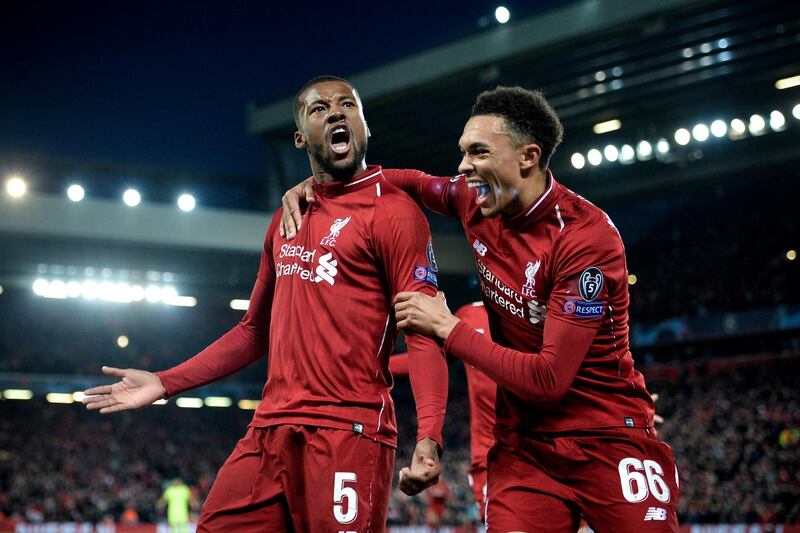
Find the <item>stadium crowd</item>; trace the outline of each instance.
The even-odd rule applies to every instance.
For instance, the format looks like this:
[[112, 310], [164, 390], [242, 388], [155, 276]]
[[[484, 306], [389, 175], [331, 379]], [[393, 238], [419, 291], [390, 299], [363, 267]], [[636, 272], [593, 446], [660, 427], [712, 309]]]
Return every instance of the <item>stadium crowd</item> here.
[[[170, 404], [104, 418], [77, 405], [50, 405], [38, 400], [27, 401], [0, 401], [0, 515], [32, 522], [53, 521], [100, 521], [109, 516], [117, 520], [150, 522], [160, 518], [155, 505], [164, 487], [174, 476], [184, 478], [202, 502], [217, 470], [249, 420], [250, 412], [233, 409], [180, 409]], [[800, 523], [800, 397], [795, 376], [800, 375], [800, 360], [797, 356], [740, 368], [680, 375], [676, 380], [651, 381], [651, 388], [662, 394], [657, 408], [667, 418], [659, 434], [674, 447], [681, 474], [680, 520], [684, 523]], [[467, 403], [463, 375], [457, 365], [452, 365], [452, 388], [443, 461], [449, 493], [444, 512], [444, 524], [466, 524], [478, 521], [466, 475], [469, 465]], [[400, 382], [395, 390], [400, 436], [397, 466], [407, 465], [408, 441], [415, 434], [412, 397], [407, 384]], [[424, 494], [411, 498], [395, 489], [389, 512], [390, 524], [425, 524], [428, 496]]]

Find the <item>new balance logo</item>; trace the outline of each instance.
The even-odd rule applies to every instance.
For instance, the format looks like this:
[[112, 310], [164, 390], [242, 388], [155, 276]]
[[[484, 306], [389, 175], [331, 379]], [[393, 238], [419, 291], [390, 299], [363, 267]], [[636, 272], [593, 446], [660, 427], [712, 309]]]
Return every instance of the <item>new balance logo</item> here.
[[316, 276], [314, 280], [317, 283], [323, 280], [333, 286], [335, 282], [334, 278], [338, 272], [337, 267], [337, 261], [333, 257], [332, 253], [330, 252], [321, 256], [319, 260], [319, 264], [316, 269]]
[[484, 256], [488, 250], [486, 246], [477, 239], [476, 238], [473, 244], [473, 247], [479, 255]]
[[649, 507], [644, 517], [644, 521], [663, 521], [667, 520], [667, 510], [662, 508], [654, 507]]

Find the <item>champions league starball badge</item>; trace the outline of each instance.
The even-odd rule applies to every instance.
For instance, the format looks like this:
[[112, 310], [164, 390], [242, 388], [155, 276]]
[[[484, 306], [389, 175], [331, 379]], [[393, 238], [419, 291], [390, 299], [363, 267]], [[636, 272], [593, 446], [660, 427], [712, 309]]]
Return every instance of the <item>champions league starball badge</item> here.
[[580, 274], [578, 285], [579, 293], [584, 300], [588, 302], [594, 301], [601, 293], [604, 281], [603, 275], [599, 268], [595, 267], [589, 267]]

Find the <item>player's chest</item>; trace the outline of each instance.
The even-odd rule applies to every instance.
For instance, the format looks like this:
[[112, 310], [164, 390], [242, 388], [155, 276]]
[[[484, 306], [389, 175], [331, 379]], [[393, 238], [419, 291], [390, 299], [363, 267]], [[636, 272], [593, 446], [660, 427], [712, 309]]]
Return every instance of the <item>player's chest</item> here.
[[484, 303], [495, 311], [498, 315], [527, 328], [542, 326], [546, 316], [546, 304], [552, 288], [553, 254], [553, 242], [546, 234], [511, 232], [495, 224], [468, 229], [467, 232], [476, 262], [479, 285]]
[[375, 268], [374, 253], [365, 232], [365, 214], [363, 210], [334, 206], [323, 209], [311, 209], [305, 214], [301, 228], [296, 238], [290, 241], [283, 238], [276, 238], [272, 251], [275, 265], [277, 288], [288, 285], [308, 284], [316, 285], [319, 290], [342, 282], [373, 275]]

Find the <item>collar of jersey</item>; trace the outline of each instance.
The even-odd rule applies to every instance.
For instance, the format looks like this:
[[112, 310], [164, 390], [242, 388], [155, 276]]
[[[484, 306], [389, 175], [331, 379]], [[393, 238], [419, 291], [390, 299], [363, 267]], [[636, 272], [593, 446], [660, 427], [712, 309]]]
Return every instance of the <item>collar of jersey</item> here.
[[521, 212], [506, 221], [508, 225], [517, 226], [521, 226], [528, 225], [540, 219], [546, 213], [550, 211], [550, 209], [556, 202], [560, 185], [554, 178], [550, 170], [548, 168], [546, 178], [546, 184], [545, 189], [534, 202], [529, 205]]
[[336, 182], [314, 183], [314, 192], [326, 196], [337, 196], [361, 189], [383, 180], [382, 167], [378, 165], [368, 165], [367, 170], [360, 174], [345, 182]]

